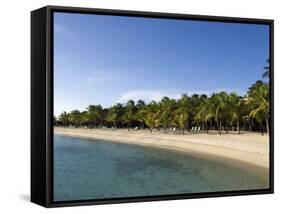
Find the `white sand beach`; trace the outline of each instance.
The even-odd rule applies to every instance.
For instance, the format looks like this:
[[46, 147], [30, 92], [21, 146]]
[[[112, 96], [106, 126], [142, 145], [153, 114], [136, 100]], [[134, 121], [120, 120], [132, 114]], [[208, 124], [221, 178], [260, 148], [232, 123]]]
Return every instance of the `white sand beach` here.
[[224, 161], [229, 160], [225, 162], [234, 162], [243, 168], [243, 162], [265, 169], [269, 169], [269, 138], [267, 134], [263, 136], [258, 133], [243, 133], [240, 135], [233, 133], [219, 135], [215, 133], [205, 134], [207, 133], [186, 133], [185, 135], [179, 134], [154, 132], [150, 133], [149, 130], [133, 130], [129, 131], [126, 129], [111, 130], [93, 129], [71, 128], [54, 127], [54, 133], [56, 134], [76, 137], [96, 139], [122, 143], [132, 144], [155, 147], [165, 149], [188, 153], [189, 155], [202, 156], [216, 160], [222, 159]]

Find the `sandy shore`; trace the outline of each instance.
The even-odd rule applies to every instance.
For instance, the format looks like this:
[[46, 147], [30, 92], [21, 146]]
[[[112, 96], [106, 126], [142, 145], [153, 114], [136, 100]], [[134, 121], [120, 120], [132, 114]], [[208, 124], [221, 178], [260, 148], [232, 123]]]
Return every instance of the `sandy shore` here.
[[225, 134], [221, 135], [215, 134], [195, 133], [191, 134], [189, 133], [184, 135], [178, 134], [168, 134], [156, 132], [151, 133], [147, 130], [133, 130], [129, 131], [124, 129], [114, 130], [88, 129], [62, 128], [54, 127], [54, 133], [57, 134], [78, 137], [104, 140], [122, 143], [127, 143], [145, 146], [149, 146], [183, 152], [196, 156], [202, 156], [218, 160], [219, 159], [226, 159], [231, 162], [231, 160], [236, 160], [235, 164], [243, 166], [243, 162], [263, 169], [263, 171], [269, 167], [269, 139], [267, 135], [262, 136], [261, 134], [253, 133], [247, 133], [239, 135], [235, 134]]

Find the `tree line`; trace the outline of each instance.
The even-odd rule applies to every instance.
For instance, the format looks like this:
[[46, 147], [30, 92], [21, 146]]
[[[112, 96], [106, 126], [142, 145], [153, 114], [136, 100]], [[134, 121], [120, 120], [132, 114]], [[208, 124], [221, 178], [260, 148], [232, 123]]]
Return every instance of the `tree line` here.
[[[194, 94], [190, 96], [183, 94], [180, 99], [174, 99], [167, 97], [163, 97], [160, 102], [153, 101], [146, 103], [142, 100], [135, 102], [131, 99], [125, 104], [118, 103], [108, 108], [104, 108], [100, 105], [90, 105], [83, 111], [75, 110], [68, 112], [62, 112], [58, 117], [54, 117], [54, 125], [66, 127], [70, 126], [77, 127], [100, 128], [104, 127], [119, 128], [127, 128], [129, 132], [131, 128], [139, 127], [140, 129], [149, 128], [151, 133], [154, 130], [160, 130], [166, 132], [170, 130], [176, 128], [181, 130], [183, 134], [187, 131], [192, 130], [191, 127], [200, 127], [203, 131], [207, 133], [211, 130], [216, 130], [220, 135], [222, 132], [235, 131], [240, 134], [241, 130], [248, 131], [258, 131], [262, 133], [266, 132], [269, 133], [270, 116], [269, 89], [269, 84], [258, 79], [249, 89], [247, 93], [243, 96], [239, 96], [235, 92], [231, 93], [224, 91], [214, 93], [209, 96], [205, 94]], [[263, 77], [269, 77], [269, 67], [265, 66], [265, 70]]]

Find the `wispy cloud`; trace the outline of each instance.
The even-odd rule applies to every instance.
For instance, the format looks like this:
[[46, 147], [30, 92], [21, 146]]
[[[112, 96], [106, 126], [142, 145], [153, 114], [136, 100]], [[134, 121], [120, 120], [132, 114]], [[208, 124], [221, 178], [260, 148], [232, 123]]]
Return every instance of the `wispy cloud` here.
[[55, 57], [54, 58], [54, 59], [56, 63], [59, 62], [60, 63], [61, 62], [65, 63], [66, 62], [70, 59], [70, 55], [69, 54], [65, 52], [60, 52], [62, 53], [56, 53]]
[[173, 90], [133, 90], [123, 93], [117, 101], [118, 102], [124, 103], [128, 101], [129, 100], [135, 100], [133, 101], [143, 100], [146, 102], [157, 101], [157, 102], [161, 100], [162, 98], [166, 96], [170, 98], [177, 99], [181, 98], [182, 94], [186, 94], [190, 96], [194, 94], [205, 94], [209, 96], [213, 93], [217, 93], [222, 91], [226, 91], [228, 93], [235, 92], [239, 95], [244, 95], [242, 94], [246, 93], [240, 90], [230, 89], [213, 89], [211, 90], [197, 90], [193, 91]]
[[108, 81], [114, 78], [114, 75], [111, 74], [106, 72], [97, 71], [94, 73], [86, 80], [88, 85], [91, 85], [95, 83], [100, 82]]
[[131, 90], [133, 91], [129, 91], [121, 95], [118, 101], [119, 102], [123, 103], [129, 100], [133, 100], [136, 101], [141, 99], [147, 102], [149, 102], [153, 100], [155, 101], [159, 101], [165, 96], [170, 97], [168, 98], [173, 98], [177, 99], [180, 98], [182, 93], [172, 90]]
[[58, 34], [61, 34], [66, 35], [68, 32], [64, 25], [59, 24], [55, 24], [54, 27], [54, 32]]

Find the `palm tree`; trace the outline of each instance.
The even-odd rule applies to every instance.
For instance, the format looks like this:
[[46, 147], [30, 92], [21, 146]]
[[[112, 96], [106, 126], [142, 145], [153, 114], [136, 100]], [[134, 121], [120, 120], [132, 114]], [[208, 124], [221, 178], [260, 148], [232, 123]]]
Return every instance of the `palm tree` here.
[[131, 123], [134, 117], [135, 108], [135, 104], [133, 100], [129, 100], [126, 105], [125, 110], [125, 111], [122, 118], [124, 122], [125, 121], [126, 122], [128, 127], [128, 131], [130, 131], [131, 125]]
[[74, 110], [70, 112], [70, 123], [71, 121], [73, 125], [77, 127], [78, 127], [80, 126], [82, 121], [81, 118], [82, 120], [81, 114], [79, 110]]
[[110, 108], [107, 114], [106, 119], [108, 122], [112, 122], [114, 127], [116, 127], [116, 123], [117, 123], [118, 116], [116, 108], [112, 107], [113, 108]]
[[159, 125], [159, 119], [157, 119], [157, 118], [159, 114], [159, 108], [158, 104], [154, 101], [150, 102], [145, 108], [145, 112], [146, 114], [144, 118], [145, 124], [150, 128], [150, 132], [152, 132], [153, 129]]
[[178, 108], [174, 111], [175, 114], [173, 120], [174, 118], [174, 124], [177, 124], [182, 130], [183, 135], [186, 127], [189, 132], [189, 127], [188, 122], [190, 111], [190, 101], [189, 97], [185, 94], [183, 94], [181, 98], [182, 99], [179, 99], [177, 104]]
[[200, 96], [199, 94], [193, 94], [192, 96], [191, 94], [190, 101], [190, 107], [189, 105], [190, 113], [190, 119], [189, 117], [190, 122], [195, 122], [194, 119], [195, 116], [198, 111], [199, 111], [201, 103]]
[[155, 115], [152, 113], [147, 113], [147, 114], [144, 120], [145, 120], [146, 125], [150, 128], [150, 133], [152, 133], [152, 131], [156, 125]]
[[60, 114], [59, 118], [59, 122], [60, 120], [61, 122], [64, 127], [68, 126], [70, 121], [70, 117], [68, 113], [64, 111]]
[[237, 129], [237, 133], [240, 134], [240, 121], [242, 118], [242, 114], [243, 102], [244, 100], [239, 97], [236, 93], [230, 93], [229, 97], [229, 114], [231, 122], [234, 123], [236, 122]]
[[227, 107], [228, 94], [225, 92], [221, 92], [216, 94], [213, 97], [212, 96], [215, 107], [215, 119], [217, 123], [218, 129], [219, 134], [221, 135], [222, 129], [222, 122], [225, 118], [227, 110], [226, 112]]
[[117, 128], [117, 124], [122, 118], [122, 114], [123, 116], [124, 110], [122, 104], [118, 103], [112, 107], [109, 108], [107, 112], [106, 119], [107, 122], [109, 122], [113, 123], [114, 127]]
[[197, 113], [195, 114], [194, 119], [196, 121], [203, 121], [203, 124], [204, 122], [206, 127], [205, 129], [208, 134], [208, 122], [210, 122], [211, 123], [215, 116], [215, 109], [213, 101], [211, 98], [208, 98], [207, 95], [204, 99], [202, 98], [201, 104]]
[[[150, 128], [150, 132], [157, 127], [165, 130], [170, 127], [175, 126], [179, 127], [184, 135], [185, 130], [189, 130], [189, 125], [200, 123], [204, 130], [208, 133], [208, 128], [213, 129], [212, 123], [215, 122], [217, 127], [218, 133], [221, 134], [223, 125], [227, 133], [230, 126], [235, 127], [239, 135], [241, 129], [255, 130], [261, 128], [263, 133], [263, 123], [266, 123], [267, 132], [269, 132], [269, 84], [259, 80], [249, 88], [248, 92], [243, 98], [234, 93], [221, 92], [213, 94], [209, 97], [204, 94], [193, 94], [190, 98], [184, 93], [180, 99], [175, 100], [164, 96], [160, 102], [152, 101], [146, 105], [144, 101], [140, 100], [136, 104], [130, 99], [125, 106], [119, 103], [109, 108], [104, 108], [100, 105], [89, 105], [86, 111], [75, 110], [68, 113], [63, 111], [57, 119], [57, 122], [54, 121], [54, 125], [62, 124], [64, 126], [73, 125], [77, 127], [82, 125], [91, 126], [99, 126], [106, 122], [113, 124], [114, 127], [123, 127], [124, 123], [130, 131], [133, 123], [144, 128], [144, 124]], [[265, 67], [269, 73], [270, 67]]]
[[91, 122], [91, 127], [93, 126], [95, 127], [98, 121], [101, 122], [102, 109], [101, 105], [89, 105], [87, 108], [88, 113], [88, 117], [90, 124]]
[[86, 125], [86, 126], [91, 122], [89, 116], [89, 112], [88, 111], [84, 111], [82, 112], [81, 113], [81, 124]]
[[265, 70], [263, 74], [262, 73], [262, 78], [268, 78], [270, 74], [270, 59], [267, 59], [267, 64], [269, 65], [264, 66], [264, 70]]
[[256, 84], [250, 88], [250, 90], [248, 94], [250, 101], [251, 106], [252, 104], [252, 109], [249, 115], [250, 117], [254, 118], [257, 122], [261, 124], [262, 133], [263, 135], [263, 131], [262, 124], [264, 120], [266, 123], [267, 134], [269, 132], [269, 88], [268, 84], [264, 83], [256, 82]]
[[164, 131], [166, 131], [168, 127], [172, 122], [173, 118], [173, 116], [172, 114], [176, 106], [176, 101], [167, 97], [163, 97], [161, 101], [160, 101], [158, 105], [159, 110], [159, 114], [158, 122], [161, 127], [163, 127]]
[[173, 119], [174, 122], [172, 123], [177, 126], [181, 129], [182, 129], [182, 133], [184, 136], [185, 126], [186, 128], [186, 123], [188, 119], [189, 116], [188, 115], [186, 112], [182, 112], [179, 108], [175, 113], [175, 115]]
[[139, 100], [136, 105], [137, 111], [135, 117], [135, 119], [141, 123], [141, 128], [144, 128], [144, 124], [145, 112], [145, 102], [143, 100]]

